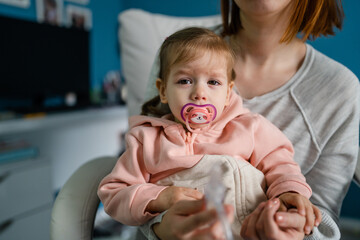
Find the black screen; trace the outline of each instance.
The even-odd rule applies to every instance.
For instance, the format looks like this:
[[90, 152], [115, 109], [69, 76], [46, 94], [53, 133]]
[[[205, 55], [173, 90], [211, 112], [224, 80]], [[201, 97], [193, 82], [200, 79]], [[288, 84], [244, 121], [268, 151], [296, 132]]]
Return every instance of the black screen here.
[[[17, 19], [0, 17], [0, 111], [11, 111], [19, 113], [46, 112], [82, 108], [90, 105], [89, 53], [89, 33], [83, 30], [66, 28]], [[76, 101], [69, 104], [66, 100], [66, 96], [75, 97]]]

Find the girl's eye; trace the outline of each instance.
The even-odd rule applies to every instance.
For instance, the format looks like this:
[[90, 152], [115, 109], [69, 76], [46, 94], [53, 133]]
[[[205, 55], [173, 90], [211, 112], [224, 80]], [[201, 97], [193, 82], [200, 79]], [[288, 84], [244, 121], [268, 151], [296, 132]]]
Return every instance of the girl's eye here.
[[210, 80], [209, 79], [208, 84], [213, 85], [221, 85], [221, 83], [219, 81], [215, 80]]
[[180, 79], [178, 82], [178, 84], [185, 84], [183, 85], [187, 84], [191, 84], [193, 82], [191, 80], [187, 79]]

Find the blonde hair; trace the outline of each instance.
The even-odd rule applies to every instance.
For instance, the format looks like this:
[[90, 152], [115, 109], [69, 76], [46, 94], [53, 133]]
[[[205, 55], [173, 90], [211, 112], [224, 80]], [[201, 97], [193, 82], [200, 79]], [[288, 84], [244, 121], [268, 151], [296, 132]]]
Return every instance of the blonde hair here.
[[[281, 42], [290, 42], [299, 32], [302, 36], [302, 40], [306, 41], [307, 39], [314, 40], [321, 35], [326, 36], [331, 35], [335, 35], [334, 28], [341, 29], [342, 27], [344, 16], [341, 0], [295, 0], [293, 12], [289, 20], [289, 24], [280, 41]], [[223, 36], [236, 34], [242, 27], [240, 19], [240, 9], [234, 1], [235, 0], [221, 0], [221, 9], [223, 24], [223, 30], [222, 34]]]
[[[163, 43], [160, 49], [159, 57], [160, 62], [158, 78], [164, 81], [165, 86], [171, 70], [174, 65], [187, 63], [196, 59], [203, 54], [208, 51], [224, 56], [227, 62], [227, 66], [228, 80], [232, 82], [235, 78], [235, 73], [233, 69], [234, 63], [234, 55], [231, 49], [225, 41], [219, 36], [210, 30], [204, 28], [194, 27], [189, 27], [176, 32], [167, 38]], [[142, 109], [142, 115], [161, 116], [169, 112], [169, 108], [159, 107], [160, 101], [159, 95], [143, 104]]]

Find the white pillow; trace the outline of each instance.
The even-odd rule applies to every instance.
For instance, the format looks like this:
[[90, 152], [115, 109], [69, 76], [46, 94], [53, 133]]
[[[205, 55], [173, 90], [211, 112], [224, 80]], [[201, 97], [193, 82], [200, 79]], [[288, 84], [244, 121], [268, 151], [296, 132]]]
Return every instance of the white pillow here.
[[220, 15], [203, 17], [177, 17], [151, 13], [138, 9], [130, 9], [120, 13], [118, 17], [119, 23], [119, 37], [120, 51], [123, 75], [127, 83], [127, 103], [129, 115], [130, 116], [140, 113], [142, 104], [144, 100], [147, 83], [155, 56], [160, 46], [167, 36], [180, 29], [191, 26], [212, 27], [220, 24], [221, 20]]

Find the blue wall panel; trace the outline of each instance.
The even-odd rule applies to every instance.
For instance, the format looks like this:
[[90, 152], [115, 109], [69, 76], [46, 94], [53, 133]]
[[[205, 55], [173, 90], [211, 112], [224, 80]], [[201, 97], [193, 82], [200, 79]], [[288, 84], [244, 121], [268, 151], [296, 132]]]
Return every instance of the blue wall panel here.
[[345, 13], [345, 16], [343, 28], [341, 31], [337, 32], [336, 36], [327, 37], [323, 37], [318, 39], [314, 42], [310, 42], [316, 49], [328, 56], [340, 62], [354, 72], [357, 77], [360, 78], [360, 1], [348, 0], [342, 0]]
[[91, 80], [93, 88], [98, 90], [101, 86], [104, 77], [109, 70], [118, 70], [120, 67], [120, 55], [118, 46], [117, 33], [118, 28], [117, 19], [119, 13], [122, 9], [122, 1], [114, 0], [98, 1], [100, 0], [90, 0], [89, 7], [92, 11], [93, 22], [93, 26], [91, 34], [91, 70], [92, 80]]
[[36, 19], [36, 7], [34, 3], [35, 0], [31, 0], [31, 3], [29, 7], [27, 8], [15, 7], [11, 5], [8, 5], [0, 3], [0, 15], [12, 17], [15, 17], [27, 20], [35, 21]]
[[155, 13], [166, 14], [176, 16], [203, 16], [219, 14], [220, 12], [220, 0], [183, 0], [179, 1], [159, 0], [133, 0], [129, 1], [123, 0], [124, 9], [133, 8], [138, 8]]
[[[213, 15], [220, 12], [219, 0], [185, 0], [179, 1], [157, 0], [147, 1], [149, 0], [110, 0], [104, 1], [94, 0], [90, 0], [88, 5], [83, 6], [91, 9], [93, 16], [93, 26], [91, 34], [91, 81], [93, 88], [100, 88], [103, 77], [110, 70], [118, 69], [120, 65], [119, 49], [117, 39], [117, 16], [121, 11], [131, 8], [139, 8], [156, 13], [168, 14], [178, 16], [196, 16]], [[359, 62], [360, 56], [360, 44], [357, 43], [360, 38], [360, 15], [358, 14], [360, 10], [360, 1], [353, 1], [345, 0], [343, 2], [346, 15], [344, 27], [342, 31], [338, 33], [336, 37], [322, 38], [310, 43], [317, 49], [329, 56], [342, 63], [349, 68], [358, 76], [360, 76], [360, 66]], [[31, 0], [30, 8], [19, 8], [4, 4], [0, 4], [0, 15], [10, 16], [30, 20], [36, 21], [36, 0]], [[77, 5], [70, 2], [64, 1], [64, 11], [67, 5]]]

